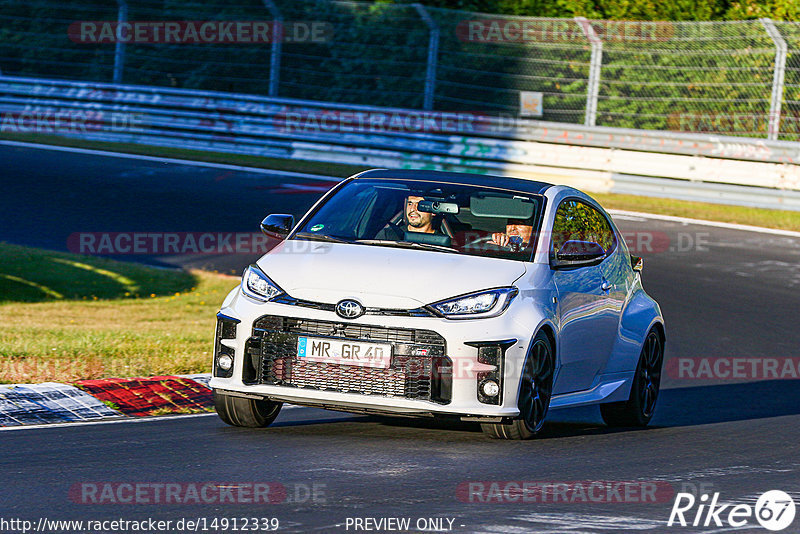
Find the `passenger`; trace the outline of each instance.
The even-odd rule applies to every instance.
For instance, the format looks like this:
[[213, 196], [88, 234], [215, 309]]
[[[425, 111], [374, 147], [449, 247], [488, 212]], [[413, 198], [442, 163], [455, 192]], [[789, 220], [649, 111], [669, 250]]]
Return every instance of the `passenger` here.
[[529, 224], [526, 220], [510, 219], [507, 222], [505, 234], [504, 232], [493, 233], [491, 243], [504, 248], [508, 247], [517, 252], [530, 245], [533, 232], [533, 226]]

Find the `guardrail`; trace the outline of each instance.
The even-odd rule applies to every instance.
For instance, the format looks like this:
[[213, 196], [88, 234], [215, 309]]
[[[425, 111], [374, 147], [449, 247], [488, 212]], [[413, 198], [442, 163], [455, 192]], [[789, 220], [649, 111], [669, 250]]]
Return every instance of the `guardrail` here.
[[38, 132], [89, 140], [119, 142], [369, 166], [442, 169], [521, 176], [569, 184], [594, 192], [617, 192], [800, 210], [800, 144], [792, 142], [585, 126], [464, 113], [429, 112], [202, 91], [0, 76], [0, 135], [4, 132]]

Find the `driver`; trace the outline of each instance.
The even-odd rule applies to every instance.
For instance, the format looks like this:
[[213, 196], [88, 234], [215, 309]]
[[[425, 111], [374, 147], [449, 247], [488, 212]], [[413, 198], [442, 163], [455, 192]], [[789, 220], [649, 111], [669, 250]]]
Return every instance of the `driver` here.
[[412, 232], [431, 233], [442, 233], [438, 228], [437, 220], [432, 213], [418, 211], [418, 204], [425, 198], [420, 196], [409, 196], [405, 199], [404, 218], [405, 224], [396, 225], [391, 223], [376, 234], [376, 239], [400, 240], [404, 240], [404, 231]]
[[407, 223], [407, 228], [409, 232], [435, 233], [433, 222], [433, 214], [431, 213], [417, 211], [419, 202], [425, 199], [424, 197], [414, 196], [409, 196], [406, 200], [405, 211]]
[[533, 226], [529, 224], [526, 220], [512, 219], [508, 219], [505, 232], [493, 233], [491, 242], [496, 245], [505, 248], [507, 247], [516, 252], [517, 252], [530, 245], [533, 232]]

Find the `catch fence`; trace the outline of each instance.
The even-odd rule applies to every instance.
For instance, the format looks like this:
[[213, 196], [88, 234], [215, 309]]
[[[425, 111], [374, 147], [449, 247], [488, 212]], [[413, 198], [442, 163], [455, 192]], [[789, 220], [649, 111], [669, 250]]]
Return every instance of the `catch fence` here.
[[[643, 22], [511, 17], [425, 7], [421, 5], [321, 0], [245, 0], [237, 3], [151, 0], [60, 2], [53, 0], [0, 0], [0, 74], [217, 91], [357, 105], [384, 106], [408, 109], [480, 113], [504, 117], [528, 116], [546, 121], [584, 125], [790, 140], [800, 140], [800, 23], [759, 20], [720, 22]], [[177, 30], [168, 39], [169, 23]]]

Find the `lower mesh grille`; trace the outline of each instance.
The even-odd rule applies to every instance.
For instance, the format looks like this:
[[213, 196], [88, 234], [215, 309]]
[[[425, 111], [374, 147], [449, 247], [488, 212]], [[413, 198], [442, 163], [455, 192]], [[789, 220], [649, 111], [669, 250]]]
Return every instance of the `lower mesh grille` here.
[[[246, 382], [330, 391], [434, 401], [445, 404], [451, 401], [452, 364], [446, 354], [445, 340], [439, 334], [427, 330], [405, 329], [271, 316], [263, 316], [254, 323], [253, 335], [248, 342], [246, 364], [243, 378]], [[386, 369], [297, 360], [297, 336], [315, 336], [373, 342], [392, 343], [393, 354], [391, 366]]]
[[314, 362], [295, 362], [292, 368], [291, 383], [299, 387], [308, 387], [316, 389], [339, 391], [343, 392], [391, 396], [405, 396], [404, 384], [407, 378], [404, 372], [391, 369], [379, 369], [360, 367], [347, 368], [343, 366]]

